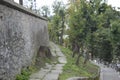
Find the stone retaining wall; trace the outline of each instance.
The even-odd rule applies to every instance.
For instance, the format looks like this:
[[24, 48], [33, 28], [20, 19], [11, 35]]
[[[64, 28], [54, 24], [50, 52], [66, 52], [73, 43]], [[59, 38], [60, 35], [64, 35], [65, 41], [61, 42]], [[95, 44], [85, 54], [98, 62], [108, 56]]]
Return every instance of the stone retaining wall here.
[[32, 64], [32, 60], [35, 55], [41, 46], [43, 46], [48, 47], [49, 42], [47, 26], [47, 20], [44, 18], [35, 14], [29, 10], [26, 9], [20, 5], [11, 1], [12, 0], [0, 0], [0, 80], [14, 80], [16, 75], [16, 74], [20, 73], [21, 69], [22, 68], [26, 67]]

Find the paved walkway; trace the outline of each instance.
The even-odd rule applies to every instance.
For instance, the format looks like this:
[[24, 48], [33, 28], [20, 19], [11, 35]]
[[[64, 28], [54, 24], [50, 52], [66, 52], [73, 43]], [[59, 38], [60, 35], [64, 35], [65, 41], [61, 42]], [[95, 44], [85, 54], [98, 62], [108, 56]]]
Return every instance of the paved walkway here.
[[115, 71], [115, 69], [113, 69], [102, 64], [94, 63], [97, 64], [99, 67], [100, 65], [101, 71], [100, 76], [100, 80], [120, 80], [120, 74]]
[[120, 76], [119, 73], [116, 72], [115, 69], [110, 68], [105, 66], [100, 65], [101, 69], [101, 73], [100, 80], [120, 80]]
[[50, 46], [51, 50], [50, 48], [52, 54], [54, 57], [58, 57], [58, 59], [59, 63], [55, 64], [54, 62], [54, 64], [50, 64], [46, 63], [46, 65], [43, 69], [42, 67], [41, 70], [31, 75], [29, 80], [58, 80], [59, 75], [62, 73], [63, 66], [64, 66], [66, 62], [67, 64], [66, 58], [61, 51], [58, 46], [51, 42], [50, 41]]

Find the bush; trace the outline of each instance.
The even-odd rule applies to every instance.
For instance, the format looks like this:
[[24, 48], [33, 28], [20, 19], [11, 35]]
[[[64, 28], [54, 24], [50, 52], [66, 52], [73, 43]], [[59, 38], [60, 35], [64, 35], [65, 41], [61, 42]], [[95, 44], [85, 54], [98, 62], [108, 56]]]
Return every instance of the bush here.
[[29, 67], [25, 69], [23, 69], [21, 70], [21, 74], [19, 74], [16, 76], [16, 80], [29, 80], [29, 76], [34, 72], [37, 70], [36, 69], [35, 67]]

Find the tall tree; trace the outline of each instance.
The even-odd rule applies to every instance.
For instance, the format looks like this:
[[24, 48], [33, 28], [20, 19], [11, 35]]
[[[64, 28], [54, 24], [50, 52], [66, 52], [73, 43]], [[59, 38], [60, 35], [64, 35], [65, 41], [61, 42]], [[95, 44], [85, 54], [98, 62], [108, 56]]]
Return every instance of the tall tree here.
[[[77, 64], [79, 60], [81, 54], [83, 54], [84, 50], [86, 50], [85, 54], [84, 52], [85, 58], [85, 64], [89, 56], [89, 52], [92, 56], [92, 57], [97, 56], [96, 53], [97, 55], [100, 51], [104, 54], [100, 54], [101, 58], [105, 61], [110, 62], [111, 62], [112, 58], [112, 47], [110, 39], [110, 34], [109, 36], [110, 30], [109, 32], [111, 23], [109, 22], [115, 17], [112, 17], [114, 13], [113, 9], [105, 3], [102, 3], [102, 0], [92, 0], [88, 1], [84, 0], [76, 0], [75, 2], [70, 4], [70, 6], [68, 10], [69, 14], [69, 22], [70, 30], [69, 35], [70, 41], [73, 45], [73, 53], [76, 53], [75, 49], [76, 50], [78, 51], [75, 46], [74, 45], [80, 46], [81, 49], [80, 49], [82, 53], [81, 52], [78, 56], [76, 63]], [[103, 56], [105, 57], [103, 58], [102, 58]], [[76, 52], [78, 53], [80, 52]], [[109, 58], [108, 56], [109, 54]], [[101, 46], [98, 46], [99, 45]]]
[[[63, 39], [65, 24], [64, 26], [65, 22], [65, 6], [62, 2], [56, 1], [55, 1], [53, 5], [53, 11], [54, 15], [53, 15], [51, 23], [52, 23], [51, 26], [52, 24], [51, 33], [52, 31], [51, 36], [53, 41], [61, 45], [63, 44]], [[53, 36], [54, 36], [54, 37], [53, 38]]]
[[65, 7], [62, 7], [59, 11], [59, 15], [61, 18], [61, 27], [60, 40], [60, 45], [64, 44], [63, 43], [63, 39], [64, 31], [65, 24], [64, 26], [65, 22]]
[[49, 6], [42, 6], [41, 10], [42, 14], [44, 17], [48, 17], [49, 13], [50, 15], [50, 11], [48, 7]]
[[[85, 24], [86, 24], [86, 23], [85, 15], [87, 14], [84, 14], [86, 10], [87, 12], [86, 6], [84, 7], [82, 6], [86, 5], [84, 0], [78, 0], [75, 2], [70, 4], [70, 6], [68, 10], [69, 16], [69, 23], [70, 29], [69, 34], [70, 38], [69, 36], [70, 40], [71, 44], [72, 42], [73, 54], [73, 58], [75, 54], [78, 53], [79, 54], [77, 60], [76, 59], [76, 64], [80, 63], [79, 62], [79, 59], [81, 55], [82, 54], [83, 54], [84, 42], [85, 44], [84, 40], [85, 42], [86, 35], [88, 30]], [[79, 50], [81, 47], [81, 51], [82, 53], [79, 53], [80, 50]], [[85, 11], [82, 11], [83, 10]]]

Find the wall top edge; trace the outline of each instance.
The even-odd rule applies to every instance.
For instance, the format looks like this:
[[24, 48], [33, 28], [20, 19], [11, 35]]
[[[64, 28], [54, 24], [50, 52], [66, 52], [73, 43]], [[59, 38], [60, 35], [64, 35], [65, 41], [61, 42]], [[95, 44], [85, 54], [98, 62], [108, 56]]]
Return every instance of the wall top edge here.
[[43, 20], [48, 21], [46, 18], [39, 15], [35, 13], [29, 9], [26, 8], [21, 5], [18, 4], [10, 0], [0, 0], [0, 4], [1, 4], [14, 9], [29, 15], [39, 18]]

